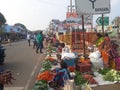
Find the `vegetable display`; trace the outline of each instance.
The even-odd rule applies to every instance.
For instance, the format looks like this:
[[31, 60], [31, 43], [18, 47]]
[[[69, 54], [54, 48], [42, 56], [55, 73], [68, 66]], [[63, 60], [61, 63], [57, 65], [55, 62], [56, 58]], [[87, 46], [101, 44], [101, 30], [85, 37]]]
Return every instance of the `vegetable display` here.
[[98, 84], [98, 82], [94, 79], [92, 75], [91, 75], [86, 74], [82, 76], [87, 80], [89, 84]]
[[47, 70], [43, 72], [38, 74], [37, 79], [38, 80], [51, 81], [52, 80], [54, 75], [49, 71]]
[[52, 57], [47, 57], [49, 58], [44, 59], [50, 61], [52, 65], [57, 65], [58, 61]]
[[48, 90], [47, 82], [43, 80], [40, 80], [36, 82], [34, 87], [33, 90]]
[[112, 69], [107, 73], [106, 74], [103, 78], [104, 78], [104, 80], [113, 82], [116, 81], [120, 81], [120, 72], [113, 69]]
[[111, 70], [108, 68], [103, 68], [105, 69], [100, 69], [98, 72], [103, 75], [107, 75], [105, 74]]
[[50, 70], [51, 68], [51, 62], [49, 60], [45, 60], [43, 63], [42, 68], [45, 70]]
[[75, 74], [76, 74], [74, 78], [75, 85], [82, 85], [86, 83], [87, 81], [82, 75], [80, 72], [76, 71], [75, 70]]

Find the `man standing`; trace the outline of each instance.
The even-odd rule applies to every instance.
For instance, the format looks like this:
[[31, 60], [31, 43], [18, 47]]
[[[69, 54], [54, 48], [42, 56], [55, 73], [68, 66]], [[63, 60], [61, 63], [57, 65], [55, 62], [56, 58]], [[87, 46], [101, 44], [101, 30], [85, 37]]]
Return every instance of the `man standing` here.
[[36, 33], [34, 33], [33, 40], [33, 48], [37, 48], [37, 44], [36, 37]]
[[37, 40], [38, 45], [36, 49], [36, 53], [38, 53], [38, 49], [40, 49], [40, 53], [44, 53], [42, 52], [43, 44], [43, 39], [42, 32], [38, 33], [38, 34], [36, 38], [36, 42]]
[[27, 38], [29, 46], [30, 46], [30, 34], [28, 32], [27, 37]]

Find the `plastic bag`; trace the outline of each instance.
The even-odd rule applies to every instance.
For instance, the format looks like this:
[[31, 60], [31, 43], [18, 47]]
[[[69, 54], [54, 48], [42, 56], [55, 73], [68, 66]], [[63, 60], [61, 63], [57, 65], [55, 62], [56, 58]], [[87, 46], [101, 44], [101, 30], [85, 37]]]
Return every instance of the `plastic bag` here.
[[74, 53], [62, 53], [62, 59], [66, 57], [71, 58], [75, 58], [76, 57]]
[[89, 58], [96, 58], [96, 59], [100, 58], [101, 54], [99, 51], [94, 51], [96, 52], [90, 53]]
[[104, 67], [103, 64], [103, 59], [101, 58], [98, 59], [94, 58], [90, 58], [91, 63], [92, 61], [93, 68], [99, 69]]

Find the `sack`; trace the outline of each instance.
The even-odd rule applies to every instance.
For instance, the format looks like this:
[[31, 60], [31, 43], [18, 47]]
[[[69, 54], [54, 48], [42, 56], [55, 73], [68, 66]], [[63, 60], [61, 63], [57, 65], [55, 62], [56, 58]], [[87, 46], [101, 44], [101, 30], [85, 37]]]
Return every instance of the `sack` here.
[[66, 79], [65, 84], [63, 88], [63, 90], [75, 90], [74, 87], [75, 89], [74, 84], [74, 80], [67, 80]]
[[62, 59], [67, 58], [65, 57], [70, 58], [75, 58], [76, 57], [74, 53], [62, 53]]
[[100, 51], [96, 51], [92, 53], [90, 53], [89, 58], [93, 58], [97, 59], [100, 58], [101, 54]]
[[93, 68], [97, 69], [104, 68], [103, 63], [103, 59], [101, 58], [95, 59], [97, 58], [90, 58], [90, 60], [93, 66]]

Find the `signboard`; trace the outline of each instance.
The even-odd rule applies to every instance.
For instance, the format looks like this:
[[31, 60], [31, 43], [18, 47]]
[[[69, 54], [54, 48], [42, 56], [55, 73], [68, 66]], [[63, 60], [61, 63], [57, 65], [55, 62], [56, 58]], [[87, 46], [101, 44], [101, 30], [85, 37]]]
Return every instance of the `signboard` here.
[[[92, 24], [93, 21], [93, 15], [84, 15], [84, 24], [89, 25], [89, 24]], [[79, 17], [81, 18], [81, 22], [82, 22], [82, 16]], [[82, 23], [81, 23], [82, 24]]]
[[[82, 16], [79, 16], [79, 18], [71, 18], [73, 17], [69, 18], [66, 19], [66, 23], [75, 23], [82, 24]], [[84, 15], [84, 24], [86, 24], [87, 25], [92, 23], [93, 19], [93, 15]]]
[[[105, 26], [109, 25], [109, 17], [104, 17], [103, 21], [104, 19], [104, 24]], [[98, 17], [96, 21], [97, 24], [102, 26], [102, 17]]]
[[105, 14], [110, 13], [110, 0], [75, 0], [75, 2], [76, 10], [78, 14], [83, 14], [81, 15], [86, 14]]
[[76, 12], [67, 12], [66, 14], [66, 18], [72, 18], [70, 17], [74, 18], [78, 18], [78, 16]]

